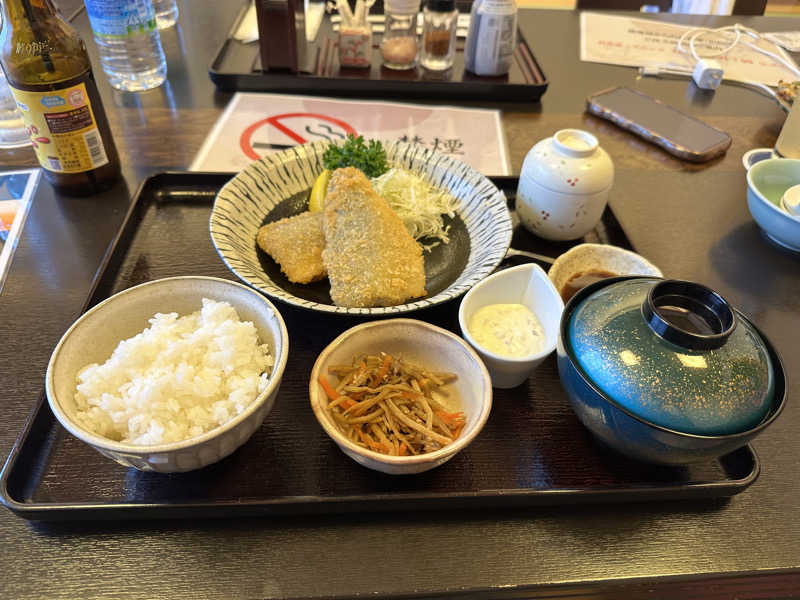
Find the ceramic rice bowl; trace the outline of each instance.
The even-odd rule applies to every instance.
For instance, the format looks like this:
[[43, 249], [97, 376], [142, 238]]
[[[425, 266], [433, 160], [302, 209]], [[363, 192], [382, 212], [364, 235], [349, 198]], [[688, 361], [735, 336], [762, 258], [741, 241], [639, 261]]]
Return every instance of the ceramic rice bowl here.
[[[229, 455], [248, 440], [261, 425], [274, 406], [288, 354], [288, 335], [283, 319], [275, 308], [263, 295], [239, 283], [211, 277], [189, 276], [162, 279], [135, 286], [112, 296], [83, 314], [64, 334], [52, 354], [46, 374], [46, 394], [51, 409], [62, 426], [73, 435], [107, 457], [123, 465], [146, 471], [166, 473], [194, 470], [216, 462]], [[148, 325], [148, 319], [158, 312], [176, 312], [181, 316], [200, 310], [202, 298], [227, 302], [235, 308], [241, 320], [253, 322], [261, 343], [268, 343], [274, 362], [267, 386], [243, 412], [226, 423], [199, 436], [182, 441], [157, 445], [145, 446], [114, 441], [89, 431], [75, 421], [75, 397], [77, 373], [88, 364], [105, 362], [121, 341], [142, 332]]]

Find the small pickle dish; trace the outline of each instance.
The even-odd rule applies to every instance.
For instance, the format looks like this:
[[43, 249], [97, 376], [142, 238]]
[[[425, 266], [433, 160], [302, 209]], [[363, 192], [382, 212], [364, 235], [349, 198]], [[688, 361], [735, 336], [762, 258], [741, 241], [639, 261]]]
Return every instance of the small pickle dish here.
[[[365, 467], [390, 474], [412, 474], [427, 471], [445, 463], [470, 444], [483, 428], [490, 414], [492, 403], [492, 389], [489, 373], [478, 355], [462, 339], [446, 330], [419, 320], [409, 319], [390, 319], [363, 323], [347, 330], [329, 344], [320, 354], [312, 370], [309, 385], [311, 407], [322, 428], [347, 456]], [[453, 441], [434, 450], [411, 455], [391, 455], [358, 445], [346, 434], [341, 420], [335, 418], [330, 408], [331, 399], [322, 385], [322, 377], [333, 376], [332, 371], [337, 365], [348, 365], [364, 355], [381, 355], [388, 357], [400, 357], [430, 372], [449, 373], [454, 376], [447, 395], [458, 405], [452, 408], [463, 414], [463, 425]], [[364, 417], [355, 417], [352, 421], [363, 421]], [[396, 406], [391, 406], [391, 412], [397, 411]]]

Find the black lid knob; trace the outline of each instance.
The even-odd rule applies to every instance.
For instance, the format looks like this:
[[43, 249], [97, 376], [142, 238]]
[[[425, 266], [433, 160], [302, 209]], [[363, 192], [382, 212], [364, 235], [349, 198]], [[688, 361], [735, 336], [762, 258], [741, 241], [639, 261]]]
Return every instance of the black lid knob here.
[[426, 0], [426, 6], [430, 11], [439, 12], [452, 12], [455, 8], [455, 0]]
[[642, 305], [642, 313], [652, 331], [668, 342], [692, 351], [710, 350], [722, 347], [736, 326], [736, 318], [733, 310], [724, 298], [716, 292], [700, 284], [678, 280], [663, 280], [652, 287]]

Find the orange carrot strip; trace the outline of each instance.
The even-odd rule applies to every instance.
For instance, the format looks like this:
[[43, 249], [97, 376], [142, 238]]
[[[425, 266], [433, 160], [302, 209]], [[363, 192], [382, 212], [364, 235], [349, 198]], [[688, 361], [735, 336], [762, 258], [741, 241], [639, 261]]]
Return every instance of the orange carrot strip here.
[[405, 442], [402, 442], [402, 443], [399, 448], [398, 453], [399, 456], [404, 456], [408, 455], [408, 451], [407, 446]]
[[453, 440], [458, 439], [464, 427], [464, 423], [462, 423], [458, 428], [452, 431], [452, 436]]
[[450, 413], [443, 411], [436, 411], [435, 414], [449, 427], [456, 426], [458, 422], [464, 419], [464, 414], [461, 412]]
[[341, 402], [341, 406], [346, 410], [351, 408], [357, 405], [358, 403], [354, 400], [350, 398], [346, 398]]
[[328, 396], [330, 400], [335, 400], [340, 396], [333, 387], [332, 387], [323, 374], [319, 375], [319, 382]]
[[374, 450], [381, 451], [388, 454], [390, 450], [382, 443], [376, 442], [371, 438], [367, 435], [359, 428], [358, 433], [363, 442], [369, 447]]
[[371, 441], [368, 436], [364, 433], [360, 426], [357, 430], [357, 432], [362, 441], [366, 444], [370, 443]]
[[384, 359], [378, 374], [377, 381], [378, 383], [383, 380], [388, 370], [389, 365], [392, 359], [391, 355], [385, 355]]

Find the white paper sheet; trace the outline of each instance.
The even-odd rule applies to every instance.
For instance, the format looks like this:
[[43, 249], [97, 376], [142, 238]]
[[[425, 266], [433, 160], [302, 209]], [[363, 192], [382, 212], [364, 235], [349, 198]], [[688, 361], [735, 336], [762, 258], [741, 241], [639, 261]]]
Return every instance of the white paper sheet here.
[[401, 140], [419, 143], [439, 152], [459, 158], [486, 175], [510, 175], [510, 163], [499, 111], [370, 101], [341, 100], [316, 97], [253, 93], [237, 93], [215, 125], [191, 165], [191, 170], [218, 171], [238, 171], [265, 154], [310, 141], [344, 139], [348, 133], [389, 141]]
[[[665, 66], [691, 70], [694, 66], [694, 61], [689, 54], [679, 53], [677, 43], [683, 33], [693, 28], [654, 20], [584, 12], [581, 16], [580, 56], [583, 61], [632, 66]], [[747, 81], [753, 81], [773, 86], [777, 85], [779, 80], [791, 81], [799, 79], [792, 71], [775, 60], [743, 45], [739, 44], [727, 54], [713, 58], [723, 66], [725, 78]], [[701, 57], [728, 45], [718, 38], [706, 37], [697, 40], [695, 46]], [[785, 51], [774, 43], [762, 39], [754, 42], [758, 46], [782, 57], [790, 63], [795, 64]]]

